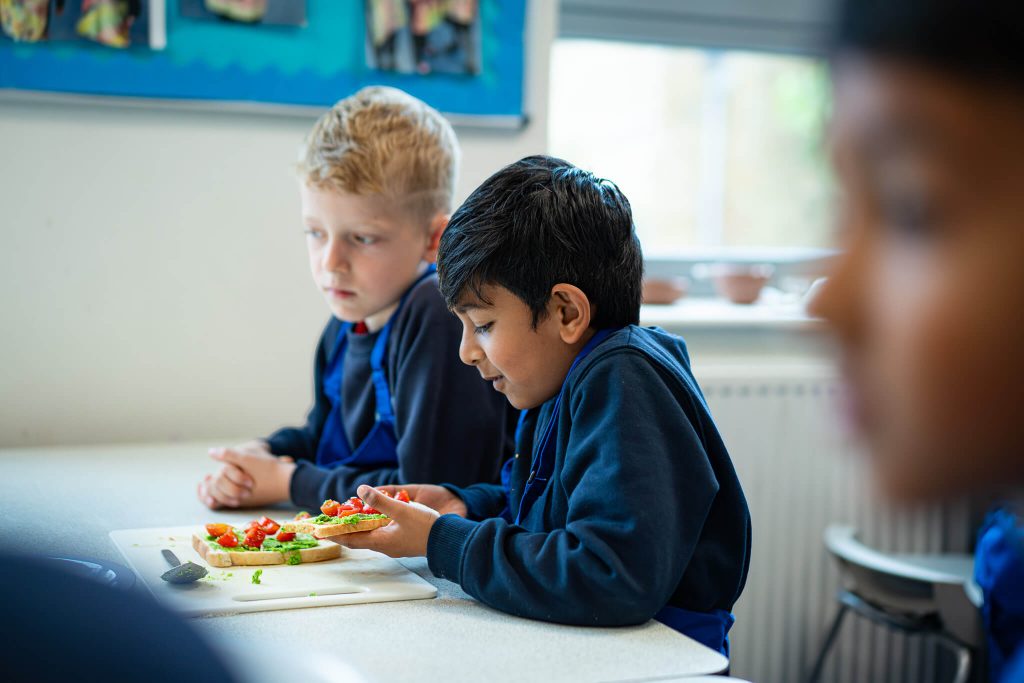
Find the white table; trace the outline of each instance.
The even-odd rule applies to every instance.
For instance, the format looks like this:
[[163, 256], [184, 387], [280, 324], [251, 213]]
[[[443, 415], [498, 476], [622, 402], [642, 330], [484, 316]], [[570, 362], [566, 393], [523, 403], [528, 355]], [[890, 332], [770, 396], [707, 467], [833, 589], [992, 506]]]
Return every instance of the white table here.
[[[722, 671], [728, 663], [721, 655], [656, 622], [628, 628], [591, 628], [557, 625], [514, 617], [489, 608], [469, 597], [456, 584], [432, 577], [423, 558], [403, 560], [405, 565], [438, 587], [438, 599], [279, 611], [193, 619], [198, 628], [227, 649], [235, 650], [247, 643], [273, 643], [280, 648], [307, 648], [310, 636], [358, 622], [369, 633], [381, 634], [355, 647], [338, 651], [342, 661], [369, 681], [609, 681], [638, 681], [675, 676], [691, 676]], [[195, 498], [195, 486], [203, 474], [216, 468], [206, 455], [206, 444], [187, 444], [0, 450], [0, 496], [4, 521], [0, 528], [0, 538], [32, 527], [34, 521], [61, 504], [61, 517], [77, 519], [74, 527], [40, 538], [36, 543], [39, 553], [124, 562], [107, 535], [113, 529], [201, 524], [218, 518]], [[281, 511], [253, 511], [256, 516]]]

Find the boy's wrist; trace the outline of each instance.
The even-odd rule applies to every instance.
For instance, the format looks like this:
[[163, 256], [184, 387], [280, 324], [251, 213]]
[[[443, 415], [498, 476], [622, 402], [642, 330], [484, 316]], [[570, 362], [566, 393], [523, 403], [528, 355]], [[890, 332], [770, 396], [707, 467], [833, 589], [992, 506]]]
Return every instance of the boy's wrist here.
[[437, 518], [431, 526], [426, 545], [426, 554], [429, 569], [434, 575], [457, 583], [461, 581], [461, 573], [462, 559], [467, 543], [479, 524], [454, 514], [446, 514]]
[[277, 471], [275, 478], [275, 498], [279, 500], [291, 500], [290, 492], [292, 480], [296, 467], [295, 463], [279, 459], [276, 465]]

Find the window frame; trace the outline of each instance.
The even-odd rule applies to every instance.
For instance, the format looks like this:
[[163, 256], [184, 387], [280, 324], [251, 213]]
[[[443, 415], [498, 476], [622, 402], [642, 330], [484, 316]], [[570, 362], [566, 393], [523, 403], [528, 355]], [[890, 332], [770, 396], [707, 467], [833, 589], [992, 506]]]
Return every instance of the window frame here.
[[[731, 50], [823, 58], [826, 53], [827, 28], [835, 5], [833, 0], [652, 0], [630, 0], [629, 4], [617, 0], [560, 0], [559, 27], [556, 39], [576, 39], [636, 43], [715, 50]], [[776, 273], [798, 270], [830, 260], [839, 250], [815, 247], [772, 248], [715, 246], [690, 248], [684, 256], [659, 255], [646, 259], [650, 276], [680, 275], [689, 276], [693, 266], [699, 263], [721, 262], [740, 263], [768, 263], [776, 266]]]

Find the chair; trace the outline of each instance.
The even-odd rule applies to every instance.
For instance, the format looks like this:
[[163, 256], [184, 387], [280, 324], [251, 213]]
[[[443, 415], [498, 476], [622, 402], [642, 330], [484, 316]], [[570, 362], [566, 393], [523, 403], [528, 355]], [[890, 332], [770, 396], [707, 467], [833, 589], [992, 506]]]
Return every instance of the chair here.
[[836, 640], [846, 614], [850, 611], [893, 630], [932, 637], [952, 651], [957, 659], [954, 683], [967, 683], [983, 650], [984, 640], [979, 609], [982, 594], [973, 581], [973, 559], [970, 555], [952, 554], [936, 555], [886, 554], [866, 546], [857, 540], [855, 529], [847, 526], [829, 526], [824, 533], [825, 546], [838, 562], [842, 587], [838, 591], [839, 610], [827, 635], [808, 679], [808, 683], [818, 683], [828, 652]]

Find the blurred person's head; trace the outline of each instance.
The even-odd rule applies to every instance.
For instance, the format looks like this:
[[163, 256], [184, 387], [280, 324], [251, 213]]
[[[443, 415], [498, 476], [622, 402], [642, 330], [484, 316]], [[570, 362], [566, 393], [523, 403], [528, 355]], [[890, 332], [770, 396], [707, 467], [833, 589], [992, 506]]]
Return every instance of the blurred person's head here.
[[847, 0], [840, 13], [833, 49], [835, 107], [831, 133], [834, 160], [841, 189], [840, 231], [843, 254], [813, 308], [828, 320], [840, 343], [850, 422], [870, 450], [879, 482], [890, 495], [907, 500], [1024, 485], [1024, 4], [1014, 0]]

